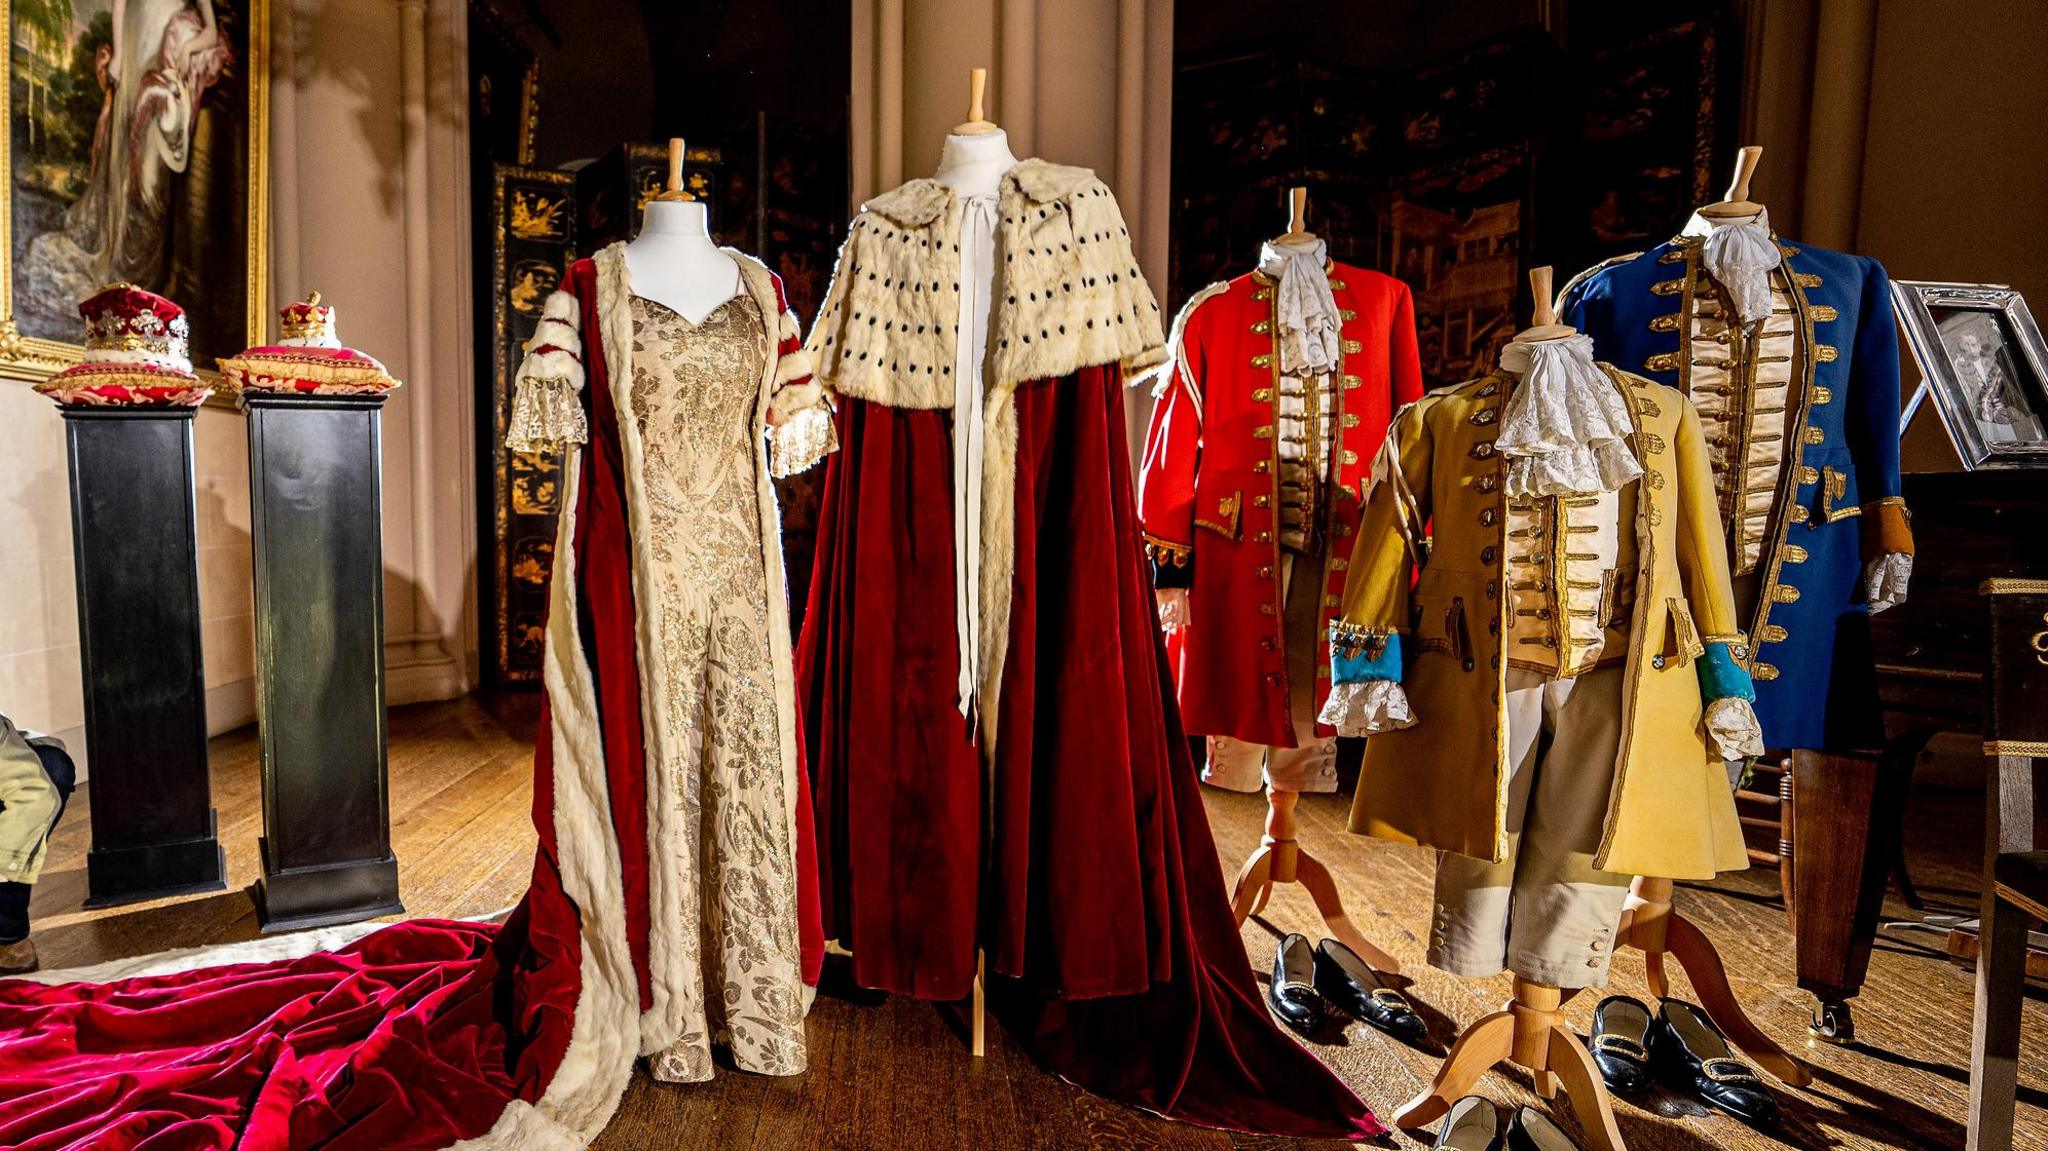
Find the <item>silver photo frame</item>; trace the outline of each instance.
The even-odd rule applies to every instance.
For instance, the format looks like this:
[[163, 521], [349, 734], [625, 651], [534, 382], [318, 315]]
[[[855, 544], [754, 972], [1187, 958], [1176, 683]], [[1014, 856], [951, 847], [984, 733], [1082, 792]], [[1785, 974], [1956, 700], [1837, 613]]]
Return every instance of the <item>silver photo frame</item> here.
[[1901, 432], [1930, 395], [1965, 469], [2048, 468], [2048, 347], [2022, 295], [2006, 285], [1893, 280], [1891, 286], [1896, 310], [1923, 378], [1902, 412]]

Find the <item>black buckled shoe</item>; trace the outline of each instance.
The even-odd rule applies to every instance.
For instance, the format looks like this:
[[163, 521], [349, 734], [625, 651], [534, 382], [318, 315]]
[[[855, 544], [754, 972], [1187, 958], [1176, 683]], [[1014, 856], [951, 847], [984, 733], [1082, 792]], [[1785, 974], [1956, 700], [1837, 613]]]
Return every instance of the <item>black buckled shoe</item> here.
[[1652, 1078], [1649, 1049], [1653, 1020], [1648, 1007], [1632, 997], [1616, 995], [1602, 1000], [1594, 1010], [1592, 1035], [1588, 1047], [1605, 1083], [1614, 1092], [1631, 1092], [1647, 1086]]
[[1510, 1118], [1503, 1145], [1506, 1151], [1582, 1151], [1579, 1145], [1546, 1115], [1527, 1106], [1523, 1106]]
[[1426, 1025], [1407, 1000], [1398, 992], [1385, 986], [1378, 974], [1355, 951], [1339, 940], [1327, 938], [1318, 943], [1314, 956], [1314, 984], [1325, 1000], [1372, 1026], [1409, 1043], [1420, 1043], [1428, 1037]]
[[1500, 1138], [1498, 1113], [1494, 1104], [1483, 1096], [1469, 1095], [1455, 1101], [1443, 1119], [1432, 1147], [1441, 1151], [1496, 1151]]
[[1653, 1058], [1666, 1079], [1673, 1087], [1690, 1092], [1702, 1101], [1749, 1124], [1762, 1127], [1776, 1123], [1777, 1102], [1759, 1075], [1746, 1063], [1734, 1056], [1724, 1037], [1699, 1007], [1684, 1001], [1667, 998], [1662, 1000], [1651, 1042]]
[[1269, 1001], [1277, 1014], [1292, 1027], [1306, 1034], [1321, 1029], [1327, 1014], [1325, 999], [1315, 986], [1315, 957], [1306, 938], [1298, 933], [1290, 933], [1282, 939], [1276, 952], [1268, 994]]

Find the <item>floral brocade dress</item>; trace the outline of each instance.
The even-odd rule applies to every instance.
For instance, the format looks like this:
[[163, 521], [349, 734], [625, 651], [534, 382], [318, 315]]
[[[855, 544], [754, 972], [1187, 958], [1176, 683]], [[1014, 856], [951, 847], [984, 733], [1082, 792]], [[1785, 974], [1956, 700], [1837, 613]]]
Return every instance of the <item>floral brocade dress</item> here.
[[667, 669], [665, 698], [647, 701], [651, 721], [664, 725], [665, 771], [681, 811], [680, 959], [702, 972], [687, 983], [684, 1032], [650, 1063], [656, 1078], [685, 1083], [712, 1078], [711, 1045], [726, 1046], [739, 1069], [768, 1074], [793, 1074], [804, 1069], [802, 983], [797, 966], [797, 880], [786, 863], [793, 855], [778, 731], [767, 580], [756, 484], [755, 410], [770, 337], [757, 303], [743, 291], [694, 324], [660, 303], [633, 297], [632, 406], [644, 452], [643, 479], [652, 527], [648, 547], [659, 632], [653, 647]]

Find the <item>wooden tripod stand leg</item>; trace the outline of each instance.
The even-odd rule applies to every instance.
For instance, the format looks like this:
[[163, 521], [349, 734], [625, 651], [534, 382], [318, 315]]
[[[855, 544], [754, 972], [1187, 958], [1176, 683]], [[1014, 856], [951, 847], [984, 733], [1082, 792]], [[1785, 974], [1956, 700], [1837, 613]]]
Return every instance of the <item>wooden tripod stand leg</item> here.
[[1676, 959], [1690, 979], [1702, 1008], [1731, 1043], [1771, 1074], [1794, 1087], [1811, 1083], [1811, 1071], [1758, 1028], [1736, 999], [1716, 948], [1699, 928], [1674, 911], [1672, 880], [1654, 877], [1636, 877], [1617, 938], [1617, 947], [1630, 946], [1643, 950], [1649, 988], [1659, 999], [1669, 994], [1666, 956]]
[[1298, 882], [1309, 892], [1330, 934], [1356, 952], [1370, 967], [1387, 974], [1398, 974], [1402, 971], [1400, 961], [1367, 939], [1348, 918], [1335, 883], [1325, 865], [1304, 850], [1299, 850], [1295, 862]]
[[1430, 1087], [1393, 1113], [1394, 1125], [1404, 1129], [1423, 1128], [1443, 1116], [1455, 1100], [1469, 1093], [1478, 1080], [1496, 1065], [1509, 1059], [1513, 1048], [1515, 1022], [1512, 1014], [1505, 1010], [1483, 1017], [1464, 1032], [1450, 1050]]
[[977, 951], [977, 969], [971, 992], [970, 1038], [972, 1055], [977, 1058], [985, 1057], [986, 1047], [985, 998], [985, 952]]
[[1701, 930], [1680, 915], [1672, 915], [1667, 922], [1667, 944], [1669, 952], [1686, 972], [1705, 1011], [1730, 1041], [1768, 1072], [1793, 1087], [1805, 1087], [1813, 1081], [1810, 1069], [1762, 1032], [1748, 1016], [1734, 995], [1718, 952]]
[[1346, 944], [1374, 969], [1389, 974], [1400, 974], [1401, 961], [1367, 939], [1347, 917], [1337, 886], [1325, 865], [1299, 846], [1295, 810], [1300, 793], [1282, 789], [1268, 789], [1269, 810], [1262, 844], [1240, 868], [1232, 889], [1232, 910], [1239, 924], [1264, 909], [1277, 883], [1300, 883], [1309, 893], [1331, 936]]
[[1263, 909], [1270, 897], [1272, 886], [1273, 845], [1266, 842], [1249, 857], [1236, 876], [1232, 891], [1232, 908], [1234, 916], [1240, 925], [1250, 916]]
[[1584, 1134], [1588, 1151], [1626, 1151], [1612, 1108], [1610, 1095], [1590, 1053], [1568, 1027], [1558, 1024], [1549, 1029], [1548, 1066], [1571, 1104]]

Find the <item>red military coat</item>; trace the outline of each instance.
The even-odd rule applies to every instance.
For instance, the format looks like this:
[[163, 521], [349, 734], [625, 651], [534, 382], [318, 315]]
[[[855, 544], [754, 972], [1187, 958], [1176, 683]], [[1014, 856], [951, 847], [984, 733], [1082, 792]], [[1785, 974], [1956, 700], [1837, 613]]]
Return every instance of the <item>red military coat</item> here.
[[[1171, 364], [1159, 388], [1147, 438], [1140, 493], [1140, 520], [1162, 586], [1190, 586], [1191, 622], [1169, 634], [1168, 643], [1183, 721], [1191, 734], [1223, 735], [1268, 746], [1294, 747], [1280, 573], [1278, 445], [1275, 433], [1279, 376], [1273, 280], [1256, 272], [1207, 288], [1187, 304], [1175, 326]], [[1396, 408], [1421, 396], [1421, 376], [1411, 297], [1407, 287], [1393, 276], [1333, 263], [1327, 272], [1342, 321], [1327, 499], [1320, 511], [1325, 560], [1321, 615], [1326, 623], [1338, 613], [1352, 541], [1363, 513], [1358, 496]], [[1319, 712], [1329, 690], [1327, 627], [1319, 629], [1315, 702]]]

